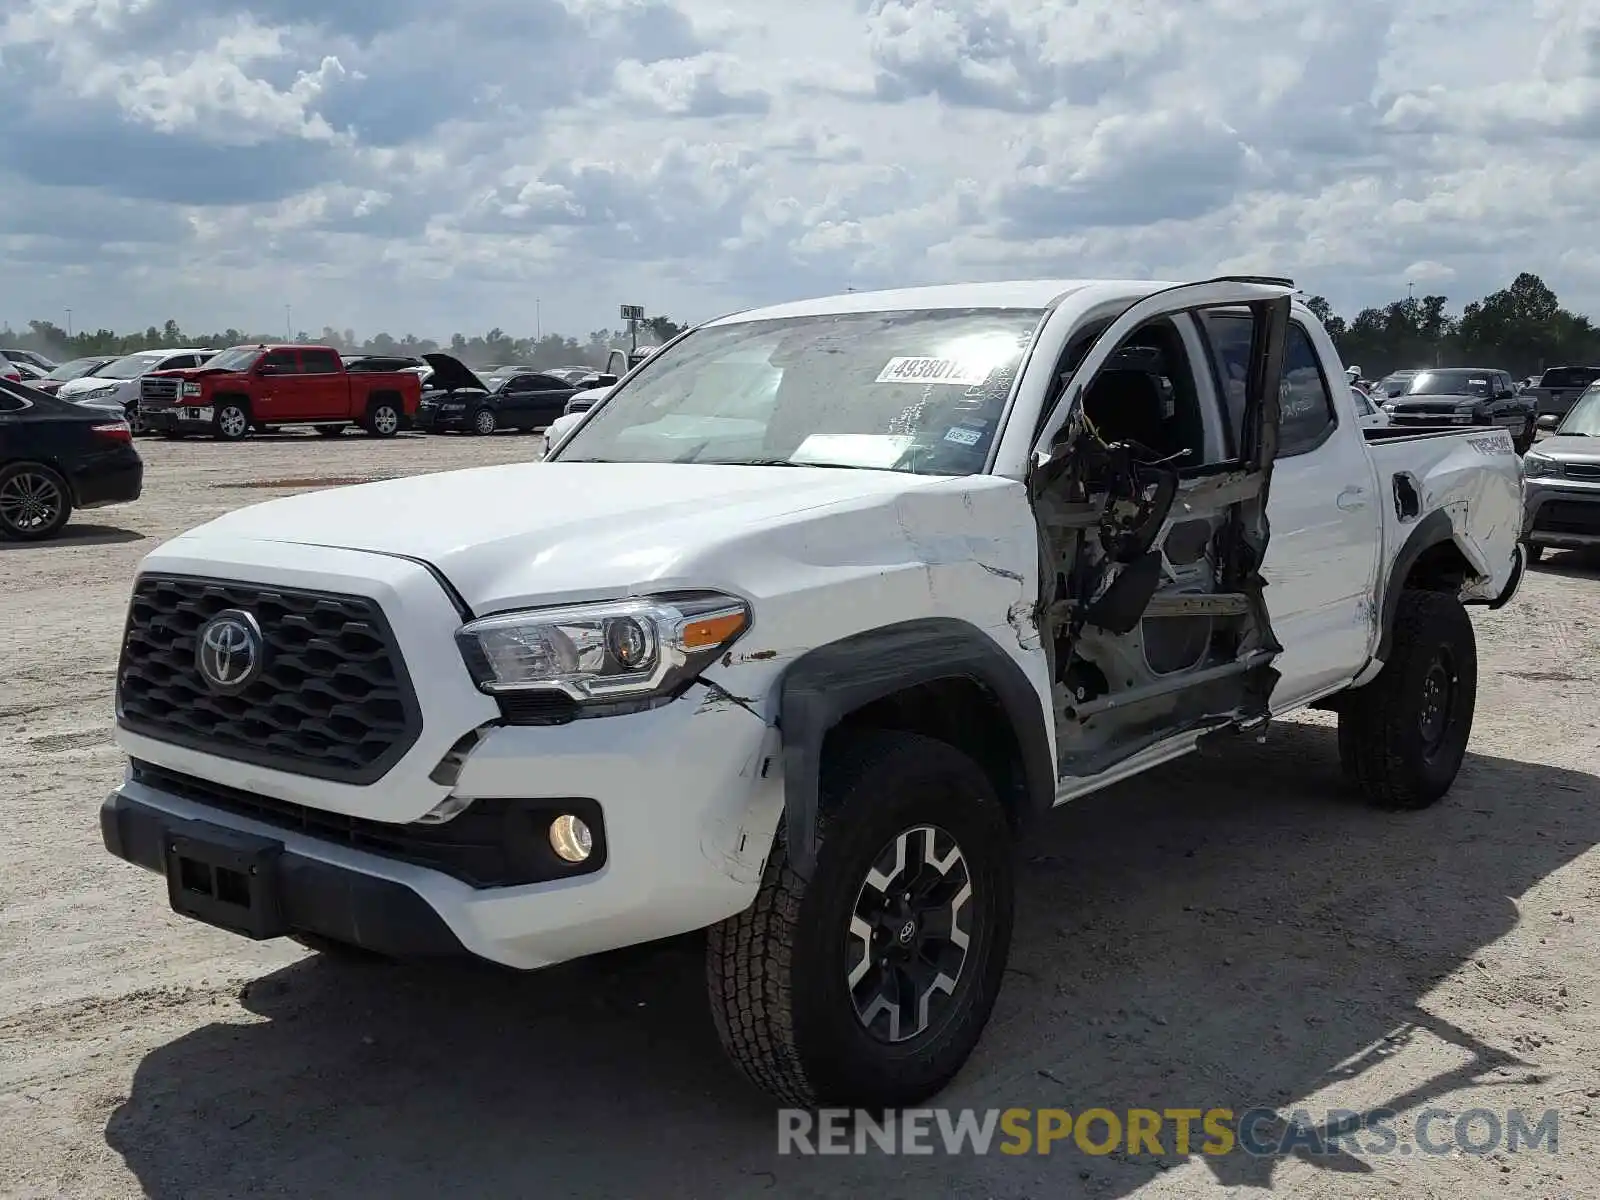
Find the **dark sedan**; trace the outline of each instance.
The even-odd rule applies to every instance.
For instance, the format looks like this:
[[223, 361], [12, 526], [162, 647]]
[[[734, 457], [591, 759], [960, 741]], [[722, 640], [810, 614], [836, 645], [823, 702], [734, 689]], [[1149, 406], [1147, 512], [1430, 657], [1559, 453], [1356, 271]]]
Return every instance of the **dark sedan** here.
[[0, 382], [0, 537], [33, 542], [58, 535], [75, 510], [135, 501], [141, 494], [143, 466], [127, 422], [104, 410], [68, 403], [36, 389]]
[[550, 374], [528, 371], [495, 376], [487, 383], [453, 356], [435, 353], [423, 356], [433, 373], [428, 377], [415, 420], [415, 428], [429, 432], [463, 431], [485, 436], [503, 429], [526, 431], [544, 428], [562, 414], [567, 402], [579, 389]]
[[1405, 392], [1381, 405], [1395, 426], [1498, 426], [1509, 430], [1517, 453], [1525, 453], [1535, 440], [1537, 413], [1531, 399], [1518, 394], [1510, 376], [1504, 371], [1482, 368], [1445, 368], [1420, 371], [1409, 383]]

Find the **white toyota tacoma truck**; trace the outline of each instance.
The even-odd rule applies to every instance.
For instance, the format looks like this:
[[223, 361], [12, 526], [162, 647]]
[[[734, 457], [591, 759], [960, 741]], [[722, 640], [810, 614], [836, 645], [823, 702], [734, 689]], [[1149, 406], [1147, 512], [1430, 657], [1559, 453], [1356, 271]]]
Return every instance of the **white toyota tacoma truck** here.
[[755, 1083], [789, 1104], [904, 1105], [940, 1090], [975, 1048], [1000, 987], [1012, 928], [1014, 844], [1058, 805], [1307, 705], [1337, 710], [1341, 766], [1377, 805], [1414, 810], [1440, 799], [1461, 768], [1474, 714], [1477, 654], [1466, 605], [1505, 605], [1523, 577], [1521, 469], [1505, 430], [1362, 429], [1331, 340], [1285, 281], [1247, 277], [1193, 282], [1024, 282], [858, 293], [741, 313], [698, 326], [637, 367], [540, 463], [460, 470], [284, 498], [232, 513], [167, 542], [143, 561], [134, 584], [117, 680], [117, 737], [131, 764], [100, 815], [108, 850], [163, 875], [176, 912], [256, 939], [291, 936], [331, 953], [350, 946], [399, 957], [468, 954], [521, 970], [705, 929], [710, 1003], [729, 1055]]

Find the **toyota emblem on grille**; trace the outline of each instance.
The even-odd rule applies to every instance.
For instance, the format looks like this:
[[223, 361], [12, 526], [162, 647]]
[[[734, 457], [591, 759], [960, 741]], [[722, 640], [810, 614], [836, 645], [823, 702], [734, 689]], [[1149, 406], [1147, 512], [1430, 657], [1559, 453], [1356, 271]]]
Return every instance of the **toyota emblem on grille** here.
[[213, 690], [228, 693], [240, 691], [258, 678], [265, 664], [265, 645], [258, 623], [253, 615], [242, 610], [230, 609], [217, 614], [201, 628], [196, 649], [196, 664], [201, 677]]

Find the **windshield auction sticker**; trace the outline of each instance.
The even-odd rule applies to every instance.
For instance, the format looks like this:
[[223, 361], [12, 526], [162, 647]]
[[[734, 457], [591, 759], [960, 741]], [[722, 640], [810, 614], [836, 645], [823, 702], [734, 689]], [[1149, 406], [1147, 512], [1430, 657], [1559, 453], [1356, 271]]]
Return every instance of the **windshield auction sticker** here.
[[896, 357], [889, 360], [876, 378], [877, 383], [941, 384], [971, 387], [983, 384], [990, 374], [990, 368], [961, 360], [926, 357]]

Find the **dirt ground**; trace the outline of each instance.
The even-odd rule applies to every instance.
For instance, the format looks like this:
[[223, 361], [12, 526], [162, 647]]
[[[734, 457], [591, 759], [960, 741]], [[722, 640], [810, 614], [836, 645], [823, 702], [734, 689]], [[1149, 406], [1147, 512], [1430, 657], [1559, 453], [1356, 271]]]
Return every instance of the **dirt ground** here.
[[954, 1107], [1173, 1108], [1398, 1109], [1401, 1133], [1426, 1108], [1559, 1111], [1558, 1152], [1339, 1155], [1091, 1157], [1062, 1146], [1049, 1156], [779, 1157], [773, 1110], [724, 1066], [705, 1007], [695, 939], [522, 977], [470, 966], [436, 969], [327, 962], [286, 943], [252, 944], [171, 915], [159, 880], [104, 853], [95, 811], [123, 768], [111, 739], [111, 685], [126, 595], [138, 559], [166, 537], [236, 506], [284, 493], [283, 481], [382, 476], [536, 457], [534, 438], [371, 440], [352, 434], [336, 442], [290, 435], [241, 445], [146, 442], [147, 492], [138, 505], [83, 514], [57, 544], [0, 547], [0, 1196], [13, 1197], [483, 1197], [596, 1196], [1155, 1197], [1244, 1195], [1263, 1188], [1299, 1197], [1600, 1196], [1600, 1039], [1595, 902], [1599, 886], [1600, 570], [1558, 553], [1530, 577], [1516, 605], [1476, 616], [1482, 677], [1472, 751], [1453, 793], [1431, 811], [1400, 817], [1369, 811], [1341, 788], [1331, 727], [1320, 717], [1275, 725], [1267, 742], [1188, 761], [1069, 807], [1025, 854], [1010, 977], [980, 1051], [941, 1103]]

